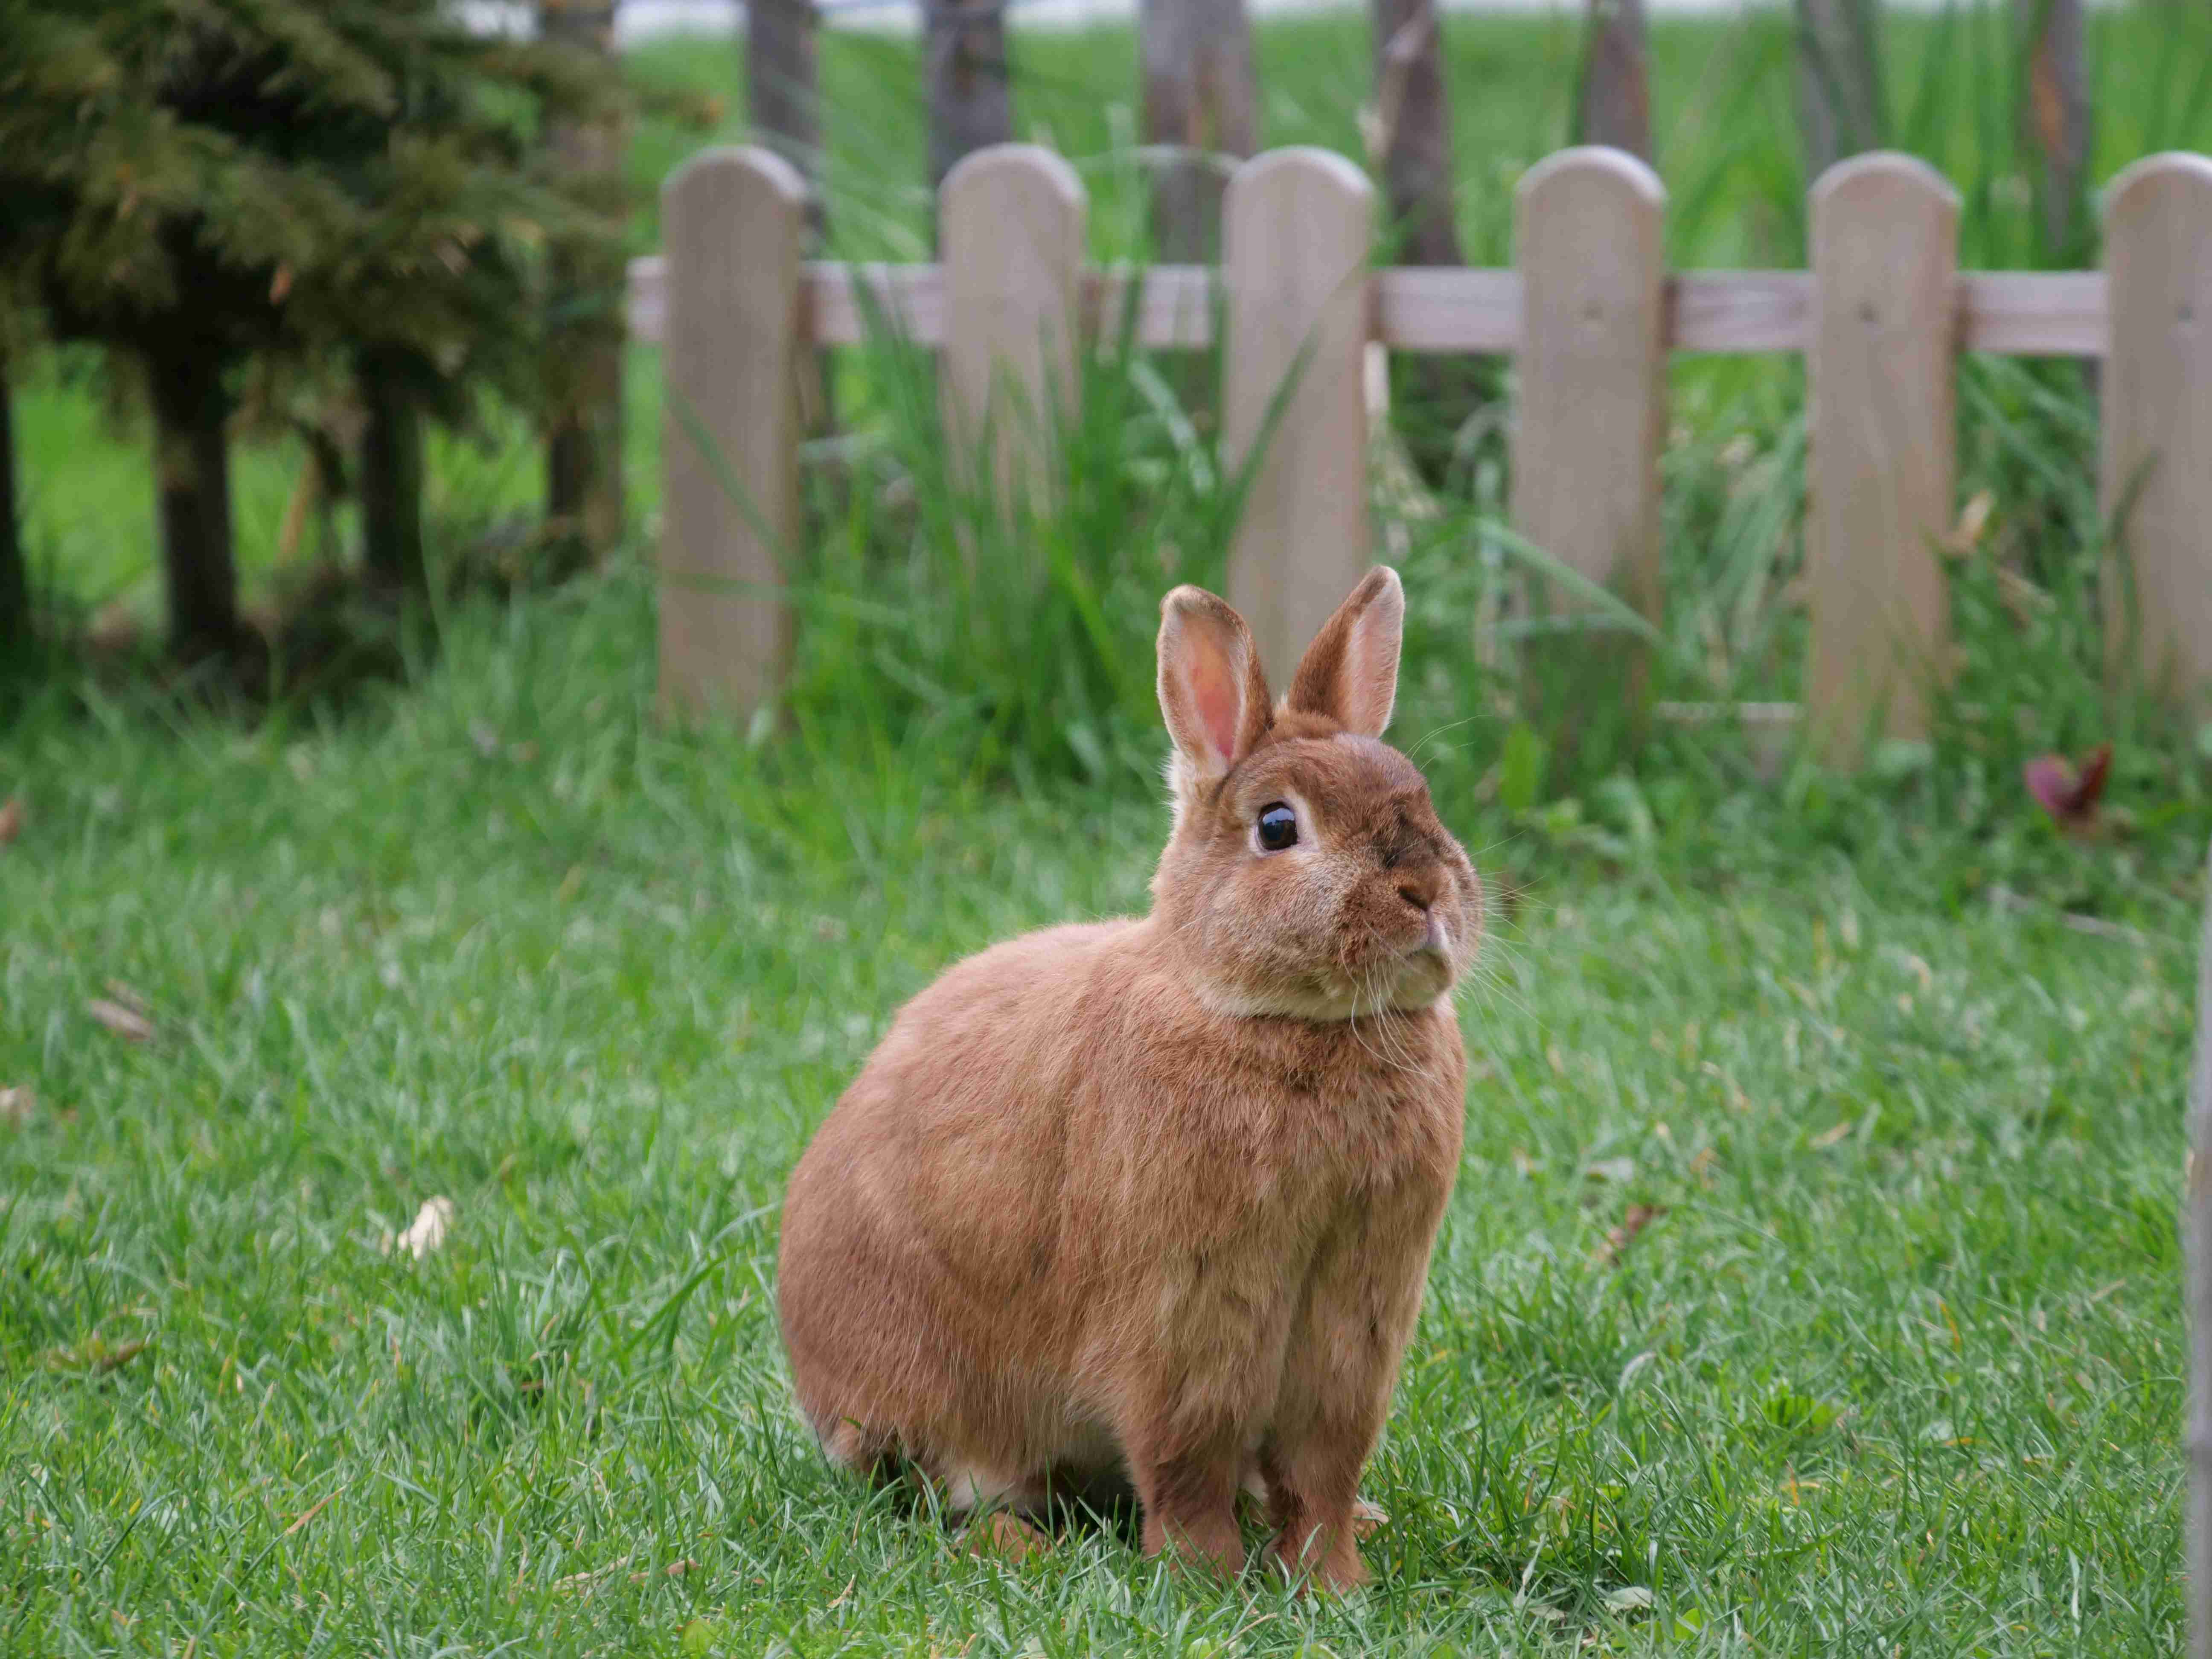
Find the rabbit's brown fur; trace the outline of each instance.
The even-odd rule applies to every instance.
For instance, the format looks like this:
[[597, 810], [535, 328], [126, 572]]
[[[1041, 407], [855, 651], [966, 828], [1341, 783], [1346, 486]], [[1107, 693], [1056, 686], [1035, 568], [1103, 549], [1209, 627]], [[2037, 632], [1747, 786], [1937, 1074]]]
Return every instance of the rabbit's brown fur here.
[[[1163, 602], [1160, 698], [1175, 742], [1176, 821], [1146, 918], [1058, 927], [1010, 941], [956, 966], [908, 1005], [802, 1157], [786, 1198], [778, 1293], [799, 1401], [832, 1460], [851, 1468], [918, 1467], [958, 1510], [993, 1502], [1035, 1510], [1051, 1491], [1085, 1493], [1126, 1480], [1141, 1503], [1147, 1552], [1174, 1547], [1236, 1571], [1243, 1556], [1233, 1504], [1242, 1482], [1263, 1482], [1280, 1562], [1334, 1589], [1364, 1580], [1351, 1520], [1361, 1469], [1380, 1431], [1461, 1153], [1464, 1059], [1449, 989], [1478, 945], [1481, 888], [1410, 761], [1378, 740], [1394, 698], [1402, 599], [1394, 573], [1375, 570], [1310, 648], [1281, 708], [1272, 711], [1249, 630], [1222, 600], [1186, 587]], [[1297, 845], [1266, 852], [1254, 825], [1273, 802], [1297, 812]]]

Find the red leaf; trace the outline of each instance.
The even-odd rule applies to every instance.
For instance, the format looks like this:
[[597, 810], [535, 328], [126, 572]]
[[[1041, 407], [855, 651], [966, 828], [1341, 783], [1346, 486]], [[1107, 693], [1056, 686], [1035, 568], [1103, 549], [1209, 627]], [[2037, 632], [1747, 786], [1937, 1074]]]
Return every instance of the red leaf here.
[[2046, 755], [2027, 763], [2022, 775], [2028, 792], [2061, 828], [2073, 832], [2092, 829], [2110, 772], [2112, 746], [2106, 743], [2089, 753], [2078, 766], [2059, 755]]

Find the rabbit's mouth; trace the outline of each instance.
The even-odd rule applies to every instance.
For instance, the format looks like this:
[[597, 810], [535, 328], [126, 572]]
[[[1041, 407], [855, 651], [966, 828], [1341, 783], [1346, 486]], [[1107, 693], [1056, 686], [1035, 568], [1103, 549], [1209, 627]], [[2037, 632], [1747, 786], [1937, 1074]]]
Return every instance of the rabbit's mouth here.
[[1398, 979], [1398, 994], [1394, 1005], [1404, 1008], [1427, 1003], [1449, 992], [1455, 976], [1455, 966], [1449, 945], [1449, 938], [1432, 919], [1427, 936], [1402, 955]]
[[1355, 1012], [1370, 1012], [1383, 1007], [1409, 1012], [1428, 1005], [1449, 991], [1456, 977], [1457, 966], [1452, 951], [1449, 922], [1431, 914], [1422, 935], [1384, 957], [1376, 971], [1359, 976], [1364, 995], [1354, 995]]
[[1452, 961], [1449, 930], [1448, 922], [1433, 909], [1427, 914], [1425, 936], [1405, 952], [1407, 957], [1415, 958], [1425, 956], [1437, 958], [1449, 970]]

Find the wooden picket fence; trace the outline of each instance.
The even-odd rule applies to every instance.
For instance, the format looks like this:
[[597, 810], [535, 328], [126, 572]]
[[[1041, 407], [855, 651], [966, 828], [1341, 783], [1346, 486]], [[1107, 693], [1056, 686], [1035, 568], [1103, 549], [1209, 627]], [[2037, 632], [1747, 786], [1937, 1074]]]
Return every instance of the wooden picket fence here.
[[1830, 168], [1812, 188], [1810, 271], [1667, 271], [1662, 262], [1663, 185], [1637, 158], [1601, 147], [1568, 149], [1533, 167], [1518, 186], [1515, 269], [1370, 269], [1376, 211], [1369, 180], [1341, 155], [1304, 147], [1265, 153], [1237, 167], [1224, 198], [1221, 267], [1087, 268], [1085, 191], [1064, 160], [1033, 145], [978, 150], [946, 175], [939, 197], [941, 264], [887, 267], [804, 262], [805, 185], [789, 165], [764, 149], [716, 149], [689, 161], [664, 185], [665, 256], [633, 263], [629, 309], [634, 337], [663, 344], [667, 388], [659, 665], [666, 707], [750, 708], [775, 689], [789, 646], [775, 553], [799, 535], [800, 394], [814, 347], [861, 342], [872, 309], [913, 342], [939, 349], [945, 410], [955, 434], [992, 432], [1000, 487], [1042, 483], [1035, 411], [1070, 392], [1083, 340], [1133, 300], [1138, 343], [1166, 350], [1209, 348], [1224, 321], [1222, 440], [1237, 465], [1273, 419], [1230, 556], [1229, 588], [1277, 677], [1371, 560], [1363, 361], [1370, 341], [1407, 353], [1513, 353], [1519, 370], [1511, 493], [1515, 528], [1526, 540], [1654, 616], [1662, 606], [1660, 481], [1668, 352], [1803, 352], [1810, 386], [1805, 714], [1829, 758], [1850, 761], [1869, 732], [1921, 738], [1949, 653], [1939, 546], [1954, 515], [1954, 353], [2102, 358], [2102, 501], [2121, 528], [2109, 591], [2114, 665], [2191, 696], [2212, 687], [2212, 158], [2172, 152], [2136, 162], [2105, 193], [2105, 270], [2062, 274], [1959, 271], [1956, 193], [1924, 162], [1893, 152], [1858, 155]]

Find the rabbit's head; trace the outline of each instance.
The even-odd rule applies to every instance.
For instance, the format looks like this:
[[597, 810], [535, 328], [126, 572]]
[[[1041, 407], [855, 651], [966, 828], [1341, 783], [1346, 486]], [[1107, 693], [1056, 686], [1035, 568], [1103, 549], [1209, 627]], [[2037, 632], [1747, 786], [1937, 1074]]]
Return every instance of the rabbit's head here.
[[1379, 566], [1364, 579], [1308, 648], [1279, 706], [1273, 708], [1249, 628], [1219, 597], [1186, 585], [1165, 596], [1158, 646], [1158, 693], [1175, 750], [1169, 766], [1176, 822], [1152, 885], [1155, 906], [1205, 1001], [1224, 1012], [1329, 1020], [1434, 1004], [1474, 959], [1481, 932], [1481, 884], [1462, 849], [1436, 817], [1424, 778], [1408, 758], [1380, 740], [1394, 706], [1405, 601], [1396, 573]]

